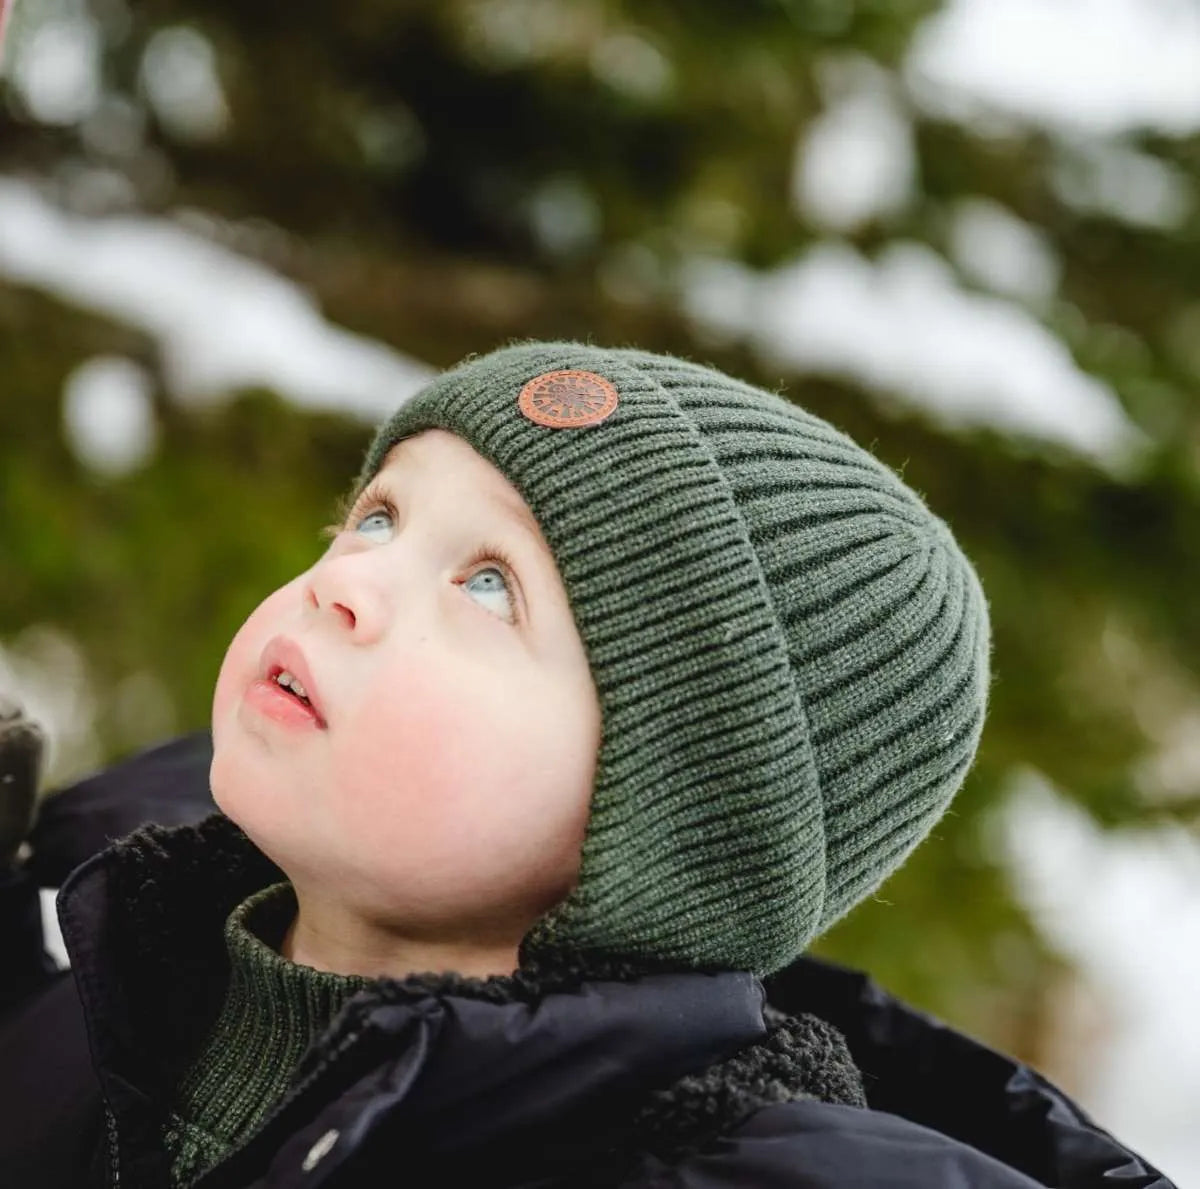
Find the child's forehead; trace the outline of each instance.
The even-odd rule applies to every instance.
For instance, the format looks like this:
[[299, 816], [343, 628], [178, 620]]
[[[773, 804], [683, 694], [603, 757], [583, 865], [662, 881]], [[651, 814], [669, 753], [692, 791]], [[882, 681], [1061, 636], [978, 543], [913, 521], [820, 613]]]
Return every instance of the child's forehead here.
[[503, 473], [464, 439], [446, 430], [430, 429], [399, 441], [388, 450], [376, 475], [401, 484], [418, 484], [444, 479], [451, 474], [457, 491], [474, 490], [516, 527], [532, 537], [543, 553], [551, 554], [537, 519], [519, 491]]
[[462, 468], [482, 474], [488, 472], [503, 482], [508, 482], [504, 475], [463, 437], [442, 428], [429, 428], [402, 438], [389, 448], [380, 465], [381, 471], [389, 467], [415, 471], [458, 464]]
[[423, 481], [452, 480], [455, 486], [475, 488], [487, 494], [504, 492], [525, 507], [525, 501], [507, 476], [463, 438], [446, 430], [434, 428], [425, 430], [399, 441], [390, 448], [380, 464], [379, 472], [404, 481]]

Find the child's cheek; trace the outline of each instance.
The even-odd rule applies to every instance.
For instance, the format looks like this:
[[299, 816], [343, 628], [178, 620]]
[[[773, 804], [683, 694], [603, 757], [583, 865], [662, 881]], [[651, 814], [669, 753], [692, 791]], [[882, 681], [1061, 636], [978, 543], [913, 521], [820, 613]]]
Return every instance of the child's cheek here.
[[220, 729], [219, 725], [234, 708], [247, 687], [257, 674], [259, 657], [267, 641], [277, 632], [286, 630], [282, 626], [286, 609], [297, 597], [299, 578], [272, 593], [258, 605], [235, 634], [225, 652], [215, 684], [212, 713], [214, 736]]
[[[440, 667], [414, 663], [395, 667], [395, 680], [384, 687], [376, 686], [370, 702], [360, 705], [352, 732], [338, 741], [347, 769], [358, 773], [350, 787], [373, 790], [374, 812], [398, 812], [410, 821], [454, 820], [468, 802], [490, 795], [496, 746], [497, 716], [474, 692], [469, 683]], [[356, 809], [367, 814], [367, 801], [359, 799]]]

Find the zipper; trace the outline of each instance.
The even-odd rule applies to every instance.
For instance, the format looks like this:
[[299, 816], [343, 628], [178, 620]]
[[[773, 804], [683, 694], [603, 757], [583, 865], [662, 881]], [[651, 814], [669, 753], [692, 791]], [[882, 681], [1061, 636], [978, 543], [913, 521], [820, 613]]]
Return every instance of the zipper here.
[[[188, 1189], [230, 1189], [243, 1183], [242, 1167], [245, 1163], [247, 1151], [258, 1144], [265, 1134], [278, 1129], [279, 1123], [291, 1113], [300, 1101], [310, 1097], [323, 1081], [346, 1066], [348, 1061], [363, 1044], [370, 1032], [370, 1028], [360, 1023], [358, 1027], [348, 1032], [327, 1052], [321, 1056], [307, 1075], [276, 1103], [269, 1113], [240, 1144], [188, 1185]], [[120, 1189], [121, 1183], [116, 1116], [105, 1101], [106, 1137], [108, 1156], [108, 1189]]]
[[[292, 1089], [271, 1111], [255, 1130], [236, 1148], [194, 1182], [194, 1187], [207, 1186], [211, 1183], [221, 1184], [222, 1174], [228, 1175], [230, 1162], [234, 1161], [262, 1132], [299, 1099], [308, 1093], [333, 1065], [337, 1065], [348, 1050], [352, 1049], [361, 1034], [352, 1034], [341, 1046], [318, 1064], [301, 1083]], [[117, 1119], [105, 1098], [104, 1112], [105, 1122], [105, 1141], [107, 1160], [107, 1189], [120, 1189], [121, 1183]]]
[[108, 1184], [111, 1189], [119, 1189], [120, 1180], [119, 1154], [116, 1119], [106, 1100], [105, 1105], [105, 1115], [106, 1145], [108, 1160]]
[[[229, 1177], [237, 1172], [248, 1150], [301, 1100], [309, 1095], [316, 1085], [328, 1075], [332, 1069], [343, 1064], [348, 1053], [353, 1052], [365, 1034], [361, 1029], [346, 1036], [336, 1048], [321, 1059], [300, 1083], [294, 1086], [271, 1110], [255, 1129], [234, 1149], [192, 1183], [189, 1189], [215, 1189], [230, 1184]], [[114, 1180], [112, 1189], [118, 1189]]]

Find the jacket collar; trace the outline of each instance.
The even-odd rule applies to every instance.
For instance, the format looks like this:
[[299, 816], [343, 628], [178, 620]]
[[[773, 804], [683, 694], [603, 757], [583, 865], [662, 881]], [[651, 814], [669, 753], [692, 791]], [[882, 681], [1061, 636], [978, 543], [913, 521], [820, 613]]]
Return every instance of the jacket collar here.
[[[572, 1118], [589, 1135], [623, 1104], [766, 1037], [763, 984], [750, 973], [674, 970], [602, 955], [561, 955], [524, 964], [513, 976], [476, 979], [447, 973], [378, 980], [350, 1001], [302, 1062], [295, 1081], [320, 1088], [324, 1069], [337, 1067], [340, 1090], [368, 1075], [378, 1082], [370, 1114], [388, 1113], [390, 1131], [407, 1130], [429, 1149], [451, 1151], [552, 1128], [566, 1143]], [[216, 1018], [229, 975], [222, 928], [229, 912], [252, 893], [285, 877], [230, 820], [218, 812], [194, 826], [142, 828], [77, 869], [59, 892], [59, 915], [87, 1020], [98, 1075], [129, 1157], [157, 1147], [161, 1107]], [[293, 1130], [301, 1111], [352, 1110], [345, 1101], [332, 1105], [314, 1090], [280, 1126]], [[338, 1121], [353, 1132], [350, 1117]]]

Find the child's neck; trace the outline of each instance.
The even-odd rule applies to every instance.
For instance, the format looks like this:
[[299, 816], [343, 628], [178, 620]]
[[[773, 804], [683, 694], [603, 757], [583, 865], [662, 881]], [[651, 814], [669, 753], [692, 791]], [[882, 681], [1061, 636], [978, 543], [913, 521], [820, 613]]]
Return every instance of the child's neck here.
[[518, 967], [517, 947], [508, 942], [491, 946], [472, 943], [434, 942], [406, 937], [399, 933], [374, 926], [336, 904], [324, 902], [314, 904], [297, 890], [298, 913], [282, 939], [280, 954], [291, 962], [321, 971], [347, 975], [402, 978], [410, 974], [454, 972], [467, 977], [485, 978], [490, 975], [510, 976]]

